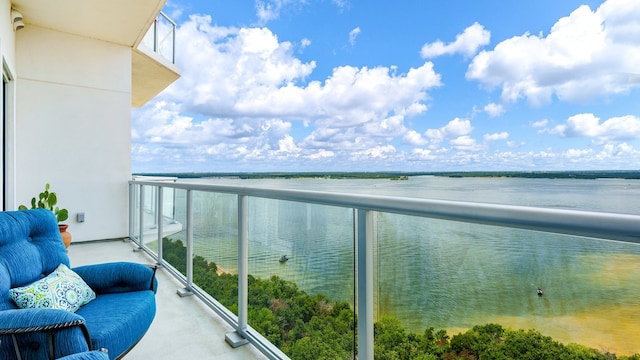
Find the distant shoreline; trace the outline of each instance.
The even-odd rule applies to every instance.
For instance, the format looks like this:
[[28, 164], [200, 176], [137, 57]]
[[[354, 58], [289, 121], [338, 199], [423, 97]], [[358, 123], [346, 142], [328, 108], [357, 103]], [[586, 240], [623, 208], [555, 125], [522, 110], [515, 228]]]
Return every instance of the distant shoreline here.
[[133, 175], [146, 176], [167, 176], [181, 178], [227, 178], [250, 179], [374, 179], [408, 180], [413, 176], [433, 176], [457, 178], [474, 177], [499, 178], [515, 178], [560, 179], [640, 179], [640, 170], [626, 170], [610, 171], [604, 170], [602, 171], [532, 171], [528, 172], [522, 171], [481, 171], [459, 172], [346, 172], [203, 172], [181, 173], [137, 173]]

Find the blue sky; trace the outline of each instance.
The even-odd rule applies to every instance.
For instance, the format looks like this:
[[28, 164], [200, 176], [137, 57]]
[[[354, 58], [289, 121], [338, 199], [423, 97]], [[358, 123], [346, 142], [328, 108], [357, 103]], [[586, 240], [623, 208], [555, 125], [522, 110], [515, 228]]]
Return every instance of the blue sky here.
[[298, 171], [419, 171], [640, 169], [640, 0], [575, 1], [539, 0], [522, 1], [502, 0], [397, 1], [301, 0], [168, 0], [164, 10], [177, 24], [176, 62], [183, 76], [146, 105], [132, 111], [132, 164], [134, 172]]

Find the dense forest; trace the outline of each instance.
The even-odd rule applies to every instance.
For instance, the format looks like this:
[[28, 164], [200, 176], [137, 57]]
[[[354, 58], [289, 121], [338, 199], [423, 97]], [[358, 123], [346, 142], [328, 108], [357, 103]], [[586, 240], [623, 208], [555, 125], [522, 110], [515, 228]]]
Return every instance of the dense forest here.
[[640, 179], [640, 171], [624, 170], [626, 171], [532, 171], [528, 172], [518, 171], [487, 171], [465, 172], [371, 172], [257, 172], [253, 173], [241, 172], [235, 172], [167, 173], [142, 173], [133, 175], [148, 176], [168, 176], [180, 178], [227, 178], [250, 179], [306, 179], [310, 178], [319, 179], [378, 179], [407, 180], [412, 176], [472, 177], [495, 177], [528, 178], [567, 179], [596, 179], [607, 178]]
[[[356, 321], [354, 311], [347, 302], [334, 302], [320, 294], [311, 295], [299, 289], [295, 283], [274, 276], [269, 279], [260, 279], [249, 275], [248, 318], [249, 324], [293, 359], [354, 359], [357, 352]], [[383, 318], [375, 324], [375, 359], [386, 360], [415, 359], [423, 360], [486, 359], [547, 359], [640, 360], [640, 354], [619, 357], [614, 354], [601, 352], [582, 345], [573, 344], [564, 345], [534, 330], [512, 330], [496, 324], [479, 325], [465, 332], [451, 336], [446, 331], [428, 328], [421, 334], [412, 333], [406, 330], [398, 320], [393, 318]], [[226, 307], [237, 314], [237, 298], [238, 280], [237, 275], [219, 273], [216, 264], [196, 255], [193, 260], [193, 279], [195, 283]], [[172, 240], [165, 238], [163, 242], [164, 259], [184, 275], [186, 268], [186, 248], [180, 240]]]

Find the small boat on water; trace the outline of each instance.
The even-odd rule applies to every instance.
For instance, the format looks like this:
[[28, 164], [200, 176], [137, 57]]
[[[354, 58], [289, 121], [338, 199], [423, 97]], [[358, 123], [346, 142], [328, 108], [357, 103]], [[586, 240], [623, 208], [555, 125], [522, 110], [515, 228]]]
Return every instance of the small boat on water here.
[[283, 255], [279, 258], [279, 262], [282, 263], [283, 263], [289, 260], [288, 256], [285, 254]]
[[537, 295], [539, 296], [543, 296], [543, 292], [542, 289], [538, 288], [537, 291]]

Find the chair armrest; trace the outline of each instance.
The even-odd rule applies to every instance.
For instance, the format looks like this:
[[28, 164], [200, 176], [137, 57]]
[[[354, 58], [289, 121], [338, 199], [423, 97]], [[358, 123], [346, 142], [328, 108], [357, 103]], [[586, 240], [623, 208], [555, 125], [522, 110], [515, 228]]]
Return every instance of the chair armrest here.
[[83, 266], [71, 269], [75, 272], [98, 294], [150, 290], [156, 292], [157, 288], [157, 281], [155, 278], [155, 266], [149, 266], [136, 263], [126, 262], [116, 262]]
[[0, 311], [0, 335], [6, 335], [42, 331], [55, 330], [75, 326], [84, 326], [85, 321], [83, 317], [74, 313], [62, 310], [52, 309], [9, 309], [11, 310]]
[[[8, 310], [0, 311], [0, 335], [11, 336], [12, 342], [18, 358], [21, 358], [22, 351], [20, 348], [18, 337], [25, 334], [38, 333], [48, 333], [48, 339], [49, 357], [53, 358], [56, 352], [53, 338], [53, 334], [71, 328], [77, 327], [81, 332], [84, 339], [84, 343], [74, 342], [78, 345], [77, 349], [81, 351], [91, 350], [92, 346], [91, 337], [85, 324], [85, 320], [82, 316], [68, 311], [56, 309], [12, 309]], [[71, 344], [67, 338], [66, 344]]]
[[98, 350], [89, 351], [66, 356], [56, 360], [109, 360], [109, 356], [106, 352]]

